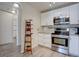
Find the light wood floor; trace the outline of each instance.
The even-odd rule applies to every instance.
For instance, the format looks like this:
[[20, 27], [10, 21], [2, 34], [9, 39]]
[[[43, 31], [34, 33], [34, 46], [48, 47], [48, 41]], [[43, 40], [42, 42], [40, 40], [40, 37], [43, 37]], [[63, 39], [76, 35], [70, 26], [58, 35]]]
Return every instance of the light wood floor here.
[[20, 53], [20, 47], [17, 47], [17, 48], [12, 45], [13, 44], [10, 44], [6, 45], [0, 46], [0, 57], [67, 57], [69, 56], [56, 52], [44, 47], [40, 46], [37, 47], [33, 49], [33, 54], [24, 54]]

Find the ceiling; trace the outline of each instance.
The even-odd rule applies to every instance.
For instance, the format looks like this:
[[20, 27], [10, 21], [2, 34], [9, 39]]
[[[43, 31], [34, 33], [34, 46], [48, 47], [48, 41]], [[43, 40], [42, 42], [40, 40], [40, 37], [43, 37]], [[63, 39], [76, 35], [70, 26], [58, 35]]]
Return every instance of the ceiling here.
[[[49, 6], [50, 2], [21, 2], [29, 5], [30, 5], [34, 8], [41, 12], [42, 11], [43, 12], [44, 11], [48, 11], [49, 10], [58, 8], [71, 5], [76, 3], [78, 2], [55, 2], [55, 4], [52, 3], [54, 2], [51, 2], [52, 6], [52, 8]], [[8, 12], [12, 11], [13, 3], [15, 2], [0, 2], [0, 10], [1, 10], [10, 11]]]
[[55, 4], [52, 2], [51, 1], [52, 7], [52, 8], [49, 6], [50, 2], [27, 2], [27, 4], [28, 4], [35, 8], [41, 12], [42, 11], [47, 11], [47, 10], [59, 8], [71, 5], [76, 3], [78, 2], [55, 2]]
[[0, 2], [0, 10], [7, 11], [9, 12], [12, 11], [13, 3], [11, 2]]

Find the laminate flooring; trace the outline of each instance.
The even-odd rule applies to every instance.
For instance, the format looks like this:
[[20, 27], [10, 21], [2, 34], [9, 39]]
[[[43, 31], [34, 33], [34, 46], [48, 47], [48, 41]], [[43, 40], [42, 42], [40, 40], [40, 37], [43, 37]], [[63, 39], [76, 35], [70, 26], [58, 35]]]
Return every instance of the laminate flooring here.
[[56, 52], [49, 49], [45, 47], [39, 46], [38, 46], [33, 49], [33, 53], [31, 54], [23, 53], [25, 54], [20, 53], [20, 51], [21, 47], [19, 46], [20, 47], [16, 47], [12, 44], [8, 44], [6, 45], [1, 45], [0, 48], [0, 57], [69, 57], [69, 56]]

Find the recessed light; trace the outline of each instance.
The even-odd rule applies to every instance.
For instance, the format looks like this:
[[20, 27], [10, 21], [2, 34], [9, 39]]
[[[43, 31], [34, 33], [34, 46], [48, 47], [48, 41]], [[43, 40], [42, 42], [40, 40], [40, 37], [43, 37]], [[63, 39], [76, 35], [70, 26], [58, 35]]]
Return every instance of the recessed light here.
[[52, 3], [55, 4], [55, 2]]
[[14, 9], [12, 12], [13, 13], [15, 13]]
[[52, 8], [52, 2], [49, 3], [50, 8]]
[[51, 1], [49, 5], [51, 7], [52, 6]]
[[16, 2], [13, 6], [17, 8], [19, 7], [19, 6]]

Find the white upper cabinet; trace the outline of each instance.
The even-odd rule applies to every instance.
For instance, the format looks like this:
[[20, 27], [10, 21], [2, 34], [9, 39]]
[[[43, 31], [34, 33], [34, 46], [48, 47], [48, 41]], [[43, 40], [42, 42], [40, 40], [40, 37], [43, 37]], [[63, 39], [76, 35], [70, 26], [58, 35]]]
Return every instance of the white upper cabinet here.
[[69, 14], [70, 10], [69, 7], [64, 7], [66, 8], [62, 8], [55, 10], [54, 10], [47, 12], [41, 14], [41, 25], [53, 25], [53, 18], [55, 17], [59, 17], [57, 16], [62, 17], [69, 17], [70, 13]]
[[48, 13], [42, 13], [41, 16], [41, 25], [47, 25], [48, 15]]
[[54, 11], [55, 13], [54, 12], [54, 17], [69, 17], [70, 13], [70, 8], [68, 7], [63, 7], [65, 8], [61, 8]]
[[41, 14], [41, 25], [53, 25], [53, 14], [50, 10], [50, 12], [46, 12]]
[[70, 24], [79, 24], [79, 4], [74, 5], [70, 6]]
[[58, 9], [47, 12], [41, 14], [41, 25], [53, 25], [53, 18], [56, 17], [70, 17], [70, 24], [79, 24], [79, 4], [75, 4], [75, 5], [70, 6]]
[[48, 12], [48, 21], [47, 19], [48, 25], [53, 25], [53, 14], [50, 10], [50, 12]]

